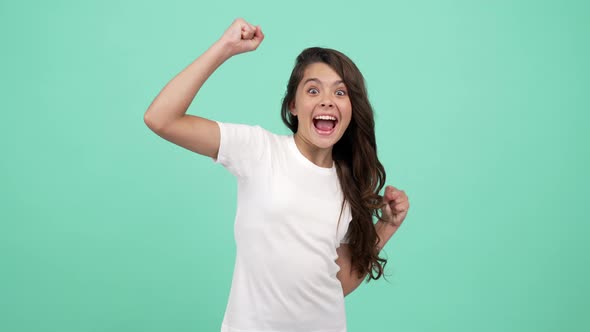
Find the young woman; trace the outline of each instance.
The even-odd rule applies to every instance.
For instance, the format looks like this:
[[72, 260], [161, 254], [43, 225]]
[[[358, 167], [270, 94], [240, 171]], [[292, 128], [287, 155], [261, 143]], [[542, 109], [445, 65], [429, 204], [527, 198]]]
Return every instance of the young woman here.
[[372, 108], [368, 100], [362, 74], [350, 59], [338, 51], [321, 48], [308, 48], [298, 56], [288, 84], [281, 111], [282, 120], [293, 131], [293, 135], [276, 135], [260, 127], [218, 122], [186, 114], [186, 110], [205, 81], [221, 64], [234, 55], [255, 50], [264, 38], [261, 28], [238, 18], [209, 49], [167, 84], [146, 111], [144, 119], [149, 128], [165, 139], [200, 154], [210, 157], [228, 169], [238, 179], [238, 205], [235, 223], [236, 259], [230, 296], [221, 329], [225, 332], [271, 332], [282, 331], [321, 332], [346, 332], [344, 297], [358, 287], [363, 279], [377, 279], [382, 276], [386, 260], [379, 257], [379, 252], [403, 222], [410, 207], [405, 192], [388, 185], [383, 196], [378, 195], [385, 183], [385, 172], [377, 157]]

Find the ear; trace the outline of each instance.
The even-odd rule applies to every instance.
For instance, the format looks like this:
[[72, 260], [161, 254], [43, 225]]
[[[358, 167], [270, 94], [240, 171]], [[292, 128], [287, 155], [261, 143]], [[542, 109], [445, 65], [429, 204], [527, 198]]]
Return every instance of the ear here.
[[292, 100], [289, 104], [289, 111], [293, 116], [297, 116], [297, 111], [295, 107], [295, 102], [293, 101]]

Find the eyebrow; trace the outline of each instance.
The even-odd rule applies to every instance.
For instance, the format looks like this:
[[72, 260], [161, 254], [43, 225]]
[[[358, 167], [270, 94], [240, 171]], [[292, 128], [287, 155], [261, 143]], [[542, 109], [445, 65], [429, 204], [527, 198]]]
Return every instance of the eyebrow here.
[[[313, 77], [306, 80], [305, 79], [304, 85], [311, 81], [316, 82], [318, 84], [322, 85], [322, 82], [317, 78], [313, 78]], [[344, 81], [342, 80], [338, 80], [333, 83], [333, 86], [341, 84], [344, 84]]]

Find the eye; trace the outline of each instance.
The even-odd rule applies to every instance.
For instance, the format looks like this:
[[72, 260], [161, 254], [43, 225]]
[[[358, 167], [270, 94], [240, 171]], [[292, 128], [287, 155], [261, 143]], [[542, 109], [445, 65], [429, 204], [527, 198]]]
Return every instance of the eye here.
[[313, 94], [317, 94], [320, 92], [315, 88], [309, 88], [307, 91], [308, 93]]
[[345, 90], [339, 89], [341, 90], [337, 90], [336, 93], [337, 96], [345, 96], [347, 94], [346, 90]]

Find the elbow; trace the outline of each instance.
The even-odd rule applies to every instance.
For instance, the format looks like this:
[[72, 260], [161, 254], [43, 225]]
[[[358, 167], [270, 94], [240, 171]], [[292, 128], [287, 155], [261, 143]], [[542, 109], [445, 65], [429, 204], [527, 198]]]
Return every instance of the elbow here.
[[153, 117], [153, 115], [151, 115], [149, 110], [147, 111], [146, 111], [143, 118], [144, 120], [144, 122], [148, 128], [154, 132], [159, 132], [162, 128], [161, 124], [158, 123]]
[[345, 297], [354, 291], [359, 287], [362, 282], [363, 279], [362, 278], [360, 279], [354, 279], [347, 283], [342, 283], [343, 294], [344, 296]]
[[345, 297], [349, 294], [351, 293], [359, 287], [366, 276], [360, 277], [353, 272], [355, 271], [349, 271], [349, 273], [344, 275], [340, 274], [336, 274], [341, 284], [342, 290], [343, 290], [343, 294]]

